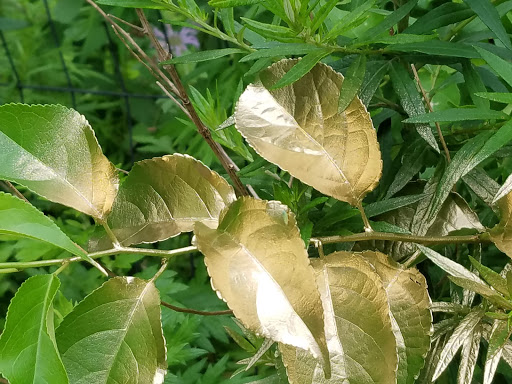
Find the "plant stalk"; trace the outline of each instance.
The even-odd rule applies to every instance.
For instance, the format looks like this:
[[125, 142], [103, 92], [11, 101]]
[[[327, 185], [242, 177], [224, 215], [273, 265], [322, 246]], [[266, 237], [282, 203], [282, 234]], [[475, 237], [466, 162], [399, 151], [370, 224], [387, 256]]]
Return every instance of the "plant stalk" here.
[[475, 235], [453, 236], [443, 236], [439, 237], [431, 236], [421, 236], [409, 234], [380, 232], [366, 232], [362, 233], [344, 236], [331, 236], [312, 238], [311, 241], [314, 242], [319, 241], [324, 244], [338, 243], [343, 242], [352, 242], [376, 240], [389, 241], [397, 241], [415, 243], [427, 245], [444, 244], [469, 243], [486, 243], [490, 241], [486, 233]]

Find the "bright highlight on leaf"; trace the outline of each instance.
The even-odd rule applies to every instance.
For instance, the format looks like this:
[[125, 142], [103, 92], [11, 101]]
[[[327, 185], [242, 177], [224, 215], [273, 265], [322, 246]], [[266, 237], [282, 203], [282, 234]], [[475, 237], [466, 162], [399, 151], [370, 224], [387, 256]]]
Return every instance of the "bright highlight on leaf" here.
[[268, 90], [293, 67], [297, 60], [282, 60], [260, 73], [261, 82], [249, 85], [238, 101], [235, 113], [235, 124], [237, 128], [258, 153], [295, 177], [324, 193], [357, 206], [365, 195], [376, 186], [381, 176], [382, 164], [375, 131], [368, 113], [358, 98], [355, 98], [342, 114], [338, 114], [338, 100], [343, 81], [343, 76], [324, 64], [318, 64], [307, 74], [293, 84], [277, 90]]
[[54, 297], [60, 284], [59, 280], [53, 275], [39, 275], [27, 279], [18, 290], [9, 307], [5, 328], [0, 338], [0, 372], [12, 384], [50, 383], [55, 384], [68, 384], [68, 379], [62, 362], [54, 342], [55, 336], [53, 332], [53, 312], [50, 308]]
[[165, 343], [161, 326], [160, 301], [159, 294], [153, 283], [132, 277], [117, 277], [109, 280], [79, 303], [60, 325], [56, 333], [57, 344], [71, 383], [93, 383], [97, 384], [120, 383], [162, 384], [167, 367]]
[[501, 198], [498, 202], [499, 209], [501, 214], [501, 219], [499, 223], [493, 228], [489, 231], [491, 239], [495, 244], [497, 248], [507, 255], [512, 258], [512, 225], [511, 221], [512, 213], [512, 192], [509, 192], [508, 194]]
[[200, 221], [211, 227], [216, 227], [221, 210], [234, 201], [235, 197], [233, 189], [222, 177], [199, 161], [187, 155], [176, 154], [142, 161], [135, 164], [130, 173], [121, 186], [107, 222], [120, 242], [124, 245], [161, 241], [184, 232], [192, 231], [195, 222]]
[[280, 344], [283, 360], [286, 367], [290, 383], [295, 384], [331, 383], [386, 384], [396, 384], [397, 349], [386, 291], [379, 276], [368, 262], [359, 255], [346, 252], [338, 252], [312, 261], [321, 295], [324, 310], [326, 335], [331, 359], [332, 375], [330, 380], [324, 379], [320, 363], [302, 350]]
[[247, 328], [267, 338], [307, 350], [328, 364], [329, 360], [325, 338], [322, 305], [312, 269], [293, 215], [286, 206], [274, 201], [269, 202], [250, 198], [241, 198], [223, 212], [218, 229], [212, 229], [202, 223], [197, 222], [194, 229], [198, 248], [205, 256], [205, 262], [212, 280], [212, 286]]
[[92, 129], [86, 119], [76, 111], [57, 105], [37, 105], [7, 104], [0, 107], [0, 178], [9, 180], [24, 185], [36, 193], [52, 201], [69, 206], [96, 218], [104, 219], [110, 209], [117, 192], [118, 178], [115, 168], [103, 154]]

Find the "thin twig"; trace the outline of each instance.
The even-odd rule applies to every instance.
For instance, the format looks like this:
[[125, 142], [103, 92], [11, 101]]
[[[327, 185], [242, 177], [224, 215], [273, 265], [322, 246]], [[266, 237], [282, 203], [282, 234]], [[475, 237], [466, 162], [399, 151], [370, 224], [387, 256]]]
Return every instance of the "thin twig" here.
[[109, 17], [118, 21], [132, 28], [141, 32], [144, 32], [144, 29], [141, 27], [128, 22], [129, 21], [127, 21], [112, 14], [108, 14], [108, 18]]
[[27, 198], [10, 182], [6, 180], [5, 180], [1, 182], [5, 185], [8, 190], [12, 191], [15, 196], [28, 203], [31, 204]]
[[[421, 83], [418, 73], [414, 64], [410, 64], [416, 81], [422, 94], [428, 109], [431, 113], [434, 112], [427, 94]], [[448, 163], [451, 161], [451, 157], [442, 133], [440, 125], [437, 121], [435, 123], [438, 135], [442, 146]]]
[[428, 245], [441, 244], [472, 243], [486, 243], [491, 242], [487, 232], [479, 235], [447, 236], [442, 236], [438, 237], [432, 236], [420, 236], [416, 235], [399, 233], [377, 232], [371, 232], [360, 233], [344, 236], [331, 236], [312, 238], [309, 241], [313, 243], [317, 241], [327, 244], [345, 242], [352, 242], [376, 240], [391, 241], [397, 241], [415, 243]]
[[186, 114], [186, 116], [190, 118], [191, 120], [191, 117], [188, 111], [172, 94], [158, 81], [156, 81], [156, 83], [162, 90], [165, 94], [167, 96]]
[[[196, 126], [199, 132], [207, 142], [221, 163], [233, 182], [235, 189], [238, 195], [249, 195], [247, 190], [239, 178], [236, 173], [237, 166], [218, 143], [213, 140], [210, 130], [205, 126], [191, 102], [179, 75], [174, 65], [166, 64], [163, 67], [169, 75], [172, 82], [177, 89], [176, 93], [181, 100], [184, 107], [188, 110], [191, 120]], [[169, 60], [171, 56], [159, 43], [142, 9], [137, 9], [136, 11], [146, 35], [148, 36], [153, 46], [157, 50], [159, 61]]]
[[216, 311], [202, 311], [186, 308], [178, 307], [163, 301], [161, 301], [161, 305], [165, 307], [175, 311], [178, 312], [208, 316], [228, 315], [232, 315], [234, 313], [230, 310]]

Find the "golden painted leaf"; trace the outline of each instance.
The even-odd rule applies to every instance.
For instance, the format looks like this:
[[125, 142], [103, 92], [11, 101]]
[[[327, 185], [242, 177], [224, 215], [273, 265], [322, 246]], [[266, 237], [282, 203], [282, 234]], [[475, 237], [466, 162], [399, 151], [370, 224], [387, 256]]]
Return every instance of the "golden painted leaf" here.
[[430, 337], [432, 325], [432, 315], [430, 309], [431, 300], [428, 294], [426, 279], [416, 268], [405, 269], [384, 254], [377, 252], [368, 251], [361, 254], [374, 268], [381, 278], [388, 297], [392, 318], [393, 329], [397, 342], [399, 361], [397, 376], [397, 384], [413, 384], [424, 364], [424, 359], [430, 348]]
[[212, 229], [202, 223], [196, 222], [194, 231], [198, 248], [204, 255], [212, 286], [233, 311], [236, 317], [250, 330], [273, 340], [298, 347], [310, 351], [314, 356], [329, 360], [325, 338], [322, 305], [314, 274], [296, 224], [294, 216], [287, 207], [275, 201], [264, 201], [246, 197], [238, 200], [222, 212], [218, 229]]
[[0, 106], [0, 179], [5, 179], [21, 184], [47, 199], [73, 208], [99, 219], [104, 219], [110, 210], [118, 189], [118, 176], [115, 168], [103, 154], [92, 129], [84, 116], [73, 110], [59, 105], [37, 105], [10, 104]]
[[216, 228], [221, 210], [234, 201], [236, 197], [232, 188], [221, 176], [207, 167], [199, 161], [187, 155], [174, 154], [158, 158], [144, 160], [136, 163], [122, 184], [108, 220], [109, 225], [120, 242], [124, 245], [161, 241], [184, 232], [192, 231], [195, 222], [200, 221], [211, 227]]
[[319, 63], [306, 75], [291, 85], [275, 90], [268, 90], [298, 61], [294, 60], [282, 60], [260, 73], [260, 82], [249, 85], [239, 99], [235, 113], [235, 126], [261, 156], [323, 193], [357, 206], [365, 195], [376, 186], [381, 176], [382, 164], [379, 147], [374, 129], [369, 115], [361, 101], [356, 97], [342, 114], [338, 113], [338, 100], [343, 81], [343, 76], [324, 64]]
[[512, 258], [512, 192], [506, 195], [505, 197], [501, 198], [498, 202], [499, 209], [501, 213], [501, 219], [499, 223], [493, 228], [489, 231], [491, 239], [495, 244], [497, 248], [507, 255]]
[[396, 384], [397, 374], [397, 347], [393, 330], [387, 296], [380, 277], [369, 263], [358, 254], [347, 252], [337, 252], [312, 261], [324, 308], [325, 326], [327, 340], [331, 361], [331, 379], [324, 378], [320, 361], [311, 358], [304, 350], [280, 344], [284, 364], [287, 368], [290, 384]]

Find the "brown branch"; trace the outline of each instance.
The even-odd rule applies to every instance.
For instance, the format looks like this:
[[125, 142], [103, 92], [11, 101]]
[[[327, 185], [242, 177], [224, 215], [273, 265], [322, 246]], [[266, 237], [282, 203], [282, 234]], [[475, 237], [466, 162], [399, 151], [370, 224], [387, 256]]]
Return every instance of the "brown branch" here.
[[5, 379], [1, 378], [0, 379], [0, 383], [10, 384], [9, 383], [9, 381]]
[[[416, 81], [419, 87], [424, 99], [428, 109], [432, 114], [433, 110], [430, 101], [426, 92], [421, 83], [418, 73], [414, 64], [410, 64]], [[439, 137], [442, 146], [447, 159], [448, 164], [451, 160], [450, 154], [443, 136], [439, 122], [435, 122], [436, 127]]]
[[5, 185], [6, 189], [10, 190], [15, 196], [28, 203], [31, 204], [25, 196], [10, 182], [6, 180], [0, 182]]
[[178, 312], [208, 316], [228, 315], [232, 315], [234, 313], [230, 310], [216, 311], [202, 311], [186, 308], [178, 307], [163, 301], [161, 301], [161, 305], [165, 307], [175, 311]]
[[[167, 64], [163, 66], [169, 75], [173, 83], [177, 89], [176, 93], [181, 100], [184, 106], [188, 112], [192, 121], [196, 126], [198, 131], [208, 144], [227, 172], [233, 183], [238, 195], [250, 195], [236, 173], [237, 166], [218, 143], [213, 140], [210, 130], [202, 122], [190, 100], [179, 75], [174, 65]], [[142, 9], [137, 9], [136, 11], [146, 35], [148, 36], [152, 44], [157, 51], [159, 61], [163, 61], [171, 59], [171, 55], [160, 45]]]

